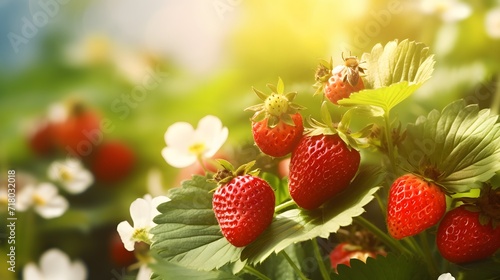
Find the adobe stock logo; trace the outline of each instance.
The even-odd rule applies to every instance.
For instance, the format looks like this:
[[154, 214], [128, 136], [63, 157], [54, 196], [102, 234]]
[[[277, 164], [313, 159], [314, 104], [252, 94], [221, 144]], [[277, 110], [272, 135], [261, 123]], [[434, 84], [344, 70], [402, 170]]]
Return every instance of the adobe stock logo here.
[[36, 11], [28, 17], [24, 15], [21, 19], [21, 26], [20, 33], [9, 32], [7, 36], [13, 49], [15, 53], [19, 53], [21, 45], [29, 44], [30, 39], [34, 38], [38, 33], [39, 29], [43, 28], [49, 23], [49, 19], [54, 18], [58, 14], [60, 10], [60, 6], [66, 4], [71, 0], [38, 0], [38, 10]]

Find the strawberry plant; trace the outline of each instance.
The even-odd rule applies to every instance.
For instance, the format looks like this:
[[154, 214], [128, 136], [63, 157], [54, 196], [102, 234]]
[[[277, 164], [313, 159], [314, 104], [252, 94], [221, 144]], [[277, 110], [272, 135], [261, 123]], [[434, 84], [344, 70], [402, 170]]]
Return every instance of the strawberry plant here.
[[[344, 58], [340, 65], [332, 68], [332, 63], [321, 62], [315, 76], [314, 88], [332, 102], [320, 100], [312, 94], [300, 93], [302, 98], [311, 98], [319, 106], [307, 109], [294, 100], [298, 93], [285, 94], [283, 82], [279, 80], [277, 86], [269, 85], [271, 94], [253, 90], [264, 103], [247, 108], [255, 112], [248, 125], [248, 132], [262, 153], [253, 158], [291, 156], [288, 171], [275, 174], [265, 165], [266, 173], [248, 174], [248, 164], [234, 171], [228, 162], [221, 161], [223, 168], [215, 173], [207, 169], [204, 176], [197, 174], [169, 192], [169, 201], [160, 205], [151, 230], [154, 279], [168, 279], [178, 277], [241, 279], [370, 279], [437, 279], [441, 274], [450, 273], [459, 279], [495, 279], [500, 275], [499, 246], [500, 212], [498, 175], [500, 171], [500, 125], [497, 115], [486, 109], [458, 100], [420, 116], [413, 122], [403, 124], [394, 108], [407, 109], [409, 97], [431, 78], [435, 63], [434, 57], [423, 43], [402, 40], [376, 45], [359, 58], [352, 56]], [[366, 250], [351, 241], [359, 237], [352, 232], [348, 244], [337, 237], [353, 224], [370, 233], [376, 241], [378, 255], [372, 250]], [[321, 121], [311, 117], [315, 112], [321, 114]], [[303, 124], [302, 115], [308, 121]]]

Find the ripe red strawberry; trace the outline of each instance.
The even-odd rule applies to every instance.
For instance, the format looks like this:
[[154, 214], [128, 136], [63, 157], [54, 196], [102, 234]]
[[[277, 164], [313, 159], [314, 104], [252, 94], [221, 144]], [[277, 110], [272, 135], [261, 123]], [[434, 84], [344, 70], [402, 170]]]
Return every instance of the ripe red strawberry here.
[[417, 234], [432, 226], [436, 225], [443, 216], [446, 210], [446, 200], [444, 192], [436, 184], [429, 182], [418, 176], [411, 174], [407, 174], [398, 178], [391, 186], [388, 201], [387, 224], [388, 230], [392, 237], [399, 239]]
[[356, 56], [350, 56], [346, 58], [343, 57], [344, 63], [343, 65], [339, 65], [332, 69], [332, 61], [328, 62], [322, 61], [317, 69], [315, 77], [316, 81], [314, 87], [318, 88], [315, 94], [324, 93], [328, 100], [337, 105], [340, 99], [347, 98], [353, 93], [365, 89], [363, 81], [360, 77], [360, 73], [364, 73], [365, 69], [359, 66], [360, 63]]
[[443, 257], [449, 261], [455, 263], [465, 263], [480, 260], [492, 256], [496, 251], [500, 249], [500, 226], [493, 228], [491, 219], [487, 224], [482, 225], [480, 222], [480, 211], [469, 211], [465, 204], [446, 213], [438, 227], [436, 241], [438, 249]]
[[91, 154], [93, 150], [102, 140], [103, 135], [100, 126], [100, 118], [97, 113], [87, 108], [81, 103], [76, 103], [70, 106], [67, 118], [62, 122], [55, 124], [54, 132], [56, 140], [60, 147], [63, 151], [77, 157], [85, 157]]
[[302, 107], [292, 102], [296, 95], [295, 92], [284, 94], [284, 85], [281, 79], [279, 79], [277, 87], [270, 85], [267, 86], [272, 90], [272, 94], [268, 95], [255, 89], [255, 92], [264, 103], [252, 106], [246, 109], [255, 111], [252, 121], [252, 130], [254, 141], [263, 153], [273, 157], [281, 157], [290, 153], [294, 148], [300, 139], [304, 130], [302, 117], [298, 112]]
[[214, 211], [222, 232], [228, 242], [237, 247], [242, 247], [247, 245], [254, 241], [271, 223], [274, 215], [275, 199], [274, 191], [266, 181], [253, 175], [247, 174], [245, 170], [249, 170], [248, 165], [233, 172], [229, 170], [230, 168], [220, 171], [216, 174], [215, 179], [221, 184], [214, 193], [212, 202]]
[[346, 80], [344, 72], [349, 68], [345, 66], [335, 67], [332, 72], [332, 76], [330, 77], [326, 86], [324, 90], [325, 95], [332, 103], [337, 104], [340, 99], [347, 98], [353, 93], [364, 89], [364, 84], [362, 79], [360, 77], [356, 85], [352, 85]]
[[293, 126], [287, 124], [283, 122], [279, 122], [276, 126], [272, 128], [268, 126], [268, 119], [253, 123], [252, 129], [254, 140], [263, 153], [275, 157], [281, 157], [290, 153], [300, 140], [300, 139], [304, 130], [302, 116], [298, 113], [291, 116], [295, 125]]
[[360, 163], [360, 155], [358, 151], [354, 149], [350, 149], [338, 134], [326, 135], [321, 134], [312, 136], [304, 136], [292, 153], [290, 164], [289, 183], [289, 190], [291, 196], [298, 206], [310, 210], [317, 208], [325, 202], [349, 186], [357, 171]]
[[53, 132], [54, 130], [54, 125], [50, 122], [43, 122], [38, 125], [31, 133], [28, 138], [28, 143], [30, 148], [36, 155], [41, 156], [46, 156], [52, 154], [55, 150], [55, 144]]
[[378, 252], [373, 251], [365, 250], [360, 246], [355, 245], [348, 243], [343, 242], [337, 245], [330, 253], [330, 260], [332, 268], [337, 272], [337, 266], [341, 264], [345, 265], [350, 266], [350, 259], [358, 259], [365, 262], [368, 257], [375, 258]]
[[134, 152], [126, 145], [118, 141], [104, 142], [97, 148], [91, 159], [91, 169], [97, 181], [108, 183], [114, 183], [123, 179], [128, 175], [129, 175], [133, 168], [135, 160]]

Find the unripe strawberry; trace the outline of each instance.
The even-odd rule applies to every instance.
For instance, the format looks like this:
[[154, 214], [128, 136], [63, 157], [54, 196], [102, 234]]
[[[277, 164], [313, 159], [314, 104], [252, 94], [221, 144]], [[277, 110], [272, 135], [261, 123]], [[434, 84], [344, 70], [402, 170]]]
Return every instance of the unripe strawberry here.
[[446, 210], [446, 200], [444, 192], [435, 183], [427, 181], [420, 177], [413, 174], [407, 174], [398, 178], [391, 186], [388, 199], [387, 216], [387, 224], [388, 230], [391, 236], [397, 239], [415, 235], [438, 223], [443, 216]]
[[283, 82], [279, 79], [277, 88], [271, 85], [267, 85], [272, 90], [272, 94], [268, 95], [255, 89], [255, 92], [264, 103], [252, 106], [246, 109], [255, 111], [252, 121], [252, 132], [255, 143], [263, 153], [273, 157], [281, 157], [290, 153], [297, 144], [301, 137], [304, 130], [302, 117], [297, 111], [304, 108], [292, 102], [297, 94], [294, 92], [285, 94]]

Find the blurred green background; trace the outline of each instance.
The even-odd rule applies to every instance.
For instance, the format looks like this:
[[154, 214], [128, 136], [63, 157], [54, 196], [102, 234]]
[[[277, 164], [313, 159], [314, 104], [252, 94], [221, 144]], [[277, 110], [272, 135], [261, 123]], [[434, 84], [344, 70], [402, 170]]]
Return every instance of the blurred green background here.
[[[102, 136], [106, 140], [121, 141], [134, 152], [133, 170], [119, 181], [112, 183], [97, 182], [83, 194], [73, 196], [65, 194], [71, 205], [69, 210], [59, 218], [46, 220], [30, 212], [18, 213], [17, 241], [17, 272], [29, 261], [38, 262], [39, 255], [47, 249], [55, 247], [85, 262], [90, 279], [117, 279], [125, 267], [114, 260], [110, 248], [117, 223], [131, 218], [127, 209], [133, 200], [149, 192], [148, 183], [155, 174], [160, 176], [162, 189], [158, 194], [178, 185], [180, 171], [166, 164], [161, 155], [166, 128], [175, 122], [186, 121], [196, 126], [199, 119], [208, 114], [218, 116], [229, 129], [229, 138], [223, 149], [226, 154], [239, 153], [251, 157], [256, 155], [256, 150], [242, 151], [243, 147], [251, 147], [250, 113], [242, 110], [258, 101], [251, 86], [266, 91], [265, 83], [275, 83], [280, 76], [285, 82], [285, 89], [298, 92], [297, 102], [307, 107], [303, 115], [317, 115], [321, 97], [313, 97], [314, 73], [319, 60], [332, 58], [335, 64], [342, 63], [341, 52], [360, 56], [378, 43], [407, 39], [424, 42], [435, 55], [436, 62], [434, 76], [394, 113], [404, 124], [460, 98], [498, 112], [500, 107], [497, 95], [500, 69], [500, 1], [372, 1], [364, 0], [342, 1], [262, 1], [211, 0], [85, 1], [53, 0], [27, 1], [1, 0], [0, 5], [0, 174], [4, 179], [9, 169], [31, 176], [40, 182], [47, 181], [47, 167], [54, 160], [64, 158], [63, 152], [39, 157], [29, 146], [30, 135], [41, 119], [46, 118], [52, 105], [78, 100], [107, 120], [113, 127]], [[18, 279], [20, 274], [14, 275], [6, 270], [7, 234], [4, 227], [0, 232], [0, 279]], [[6, 205], [1, 204], [0, 219], [5, 220]]]

